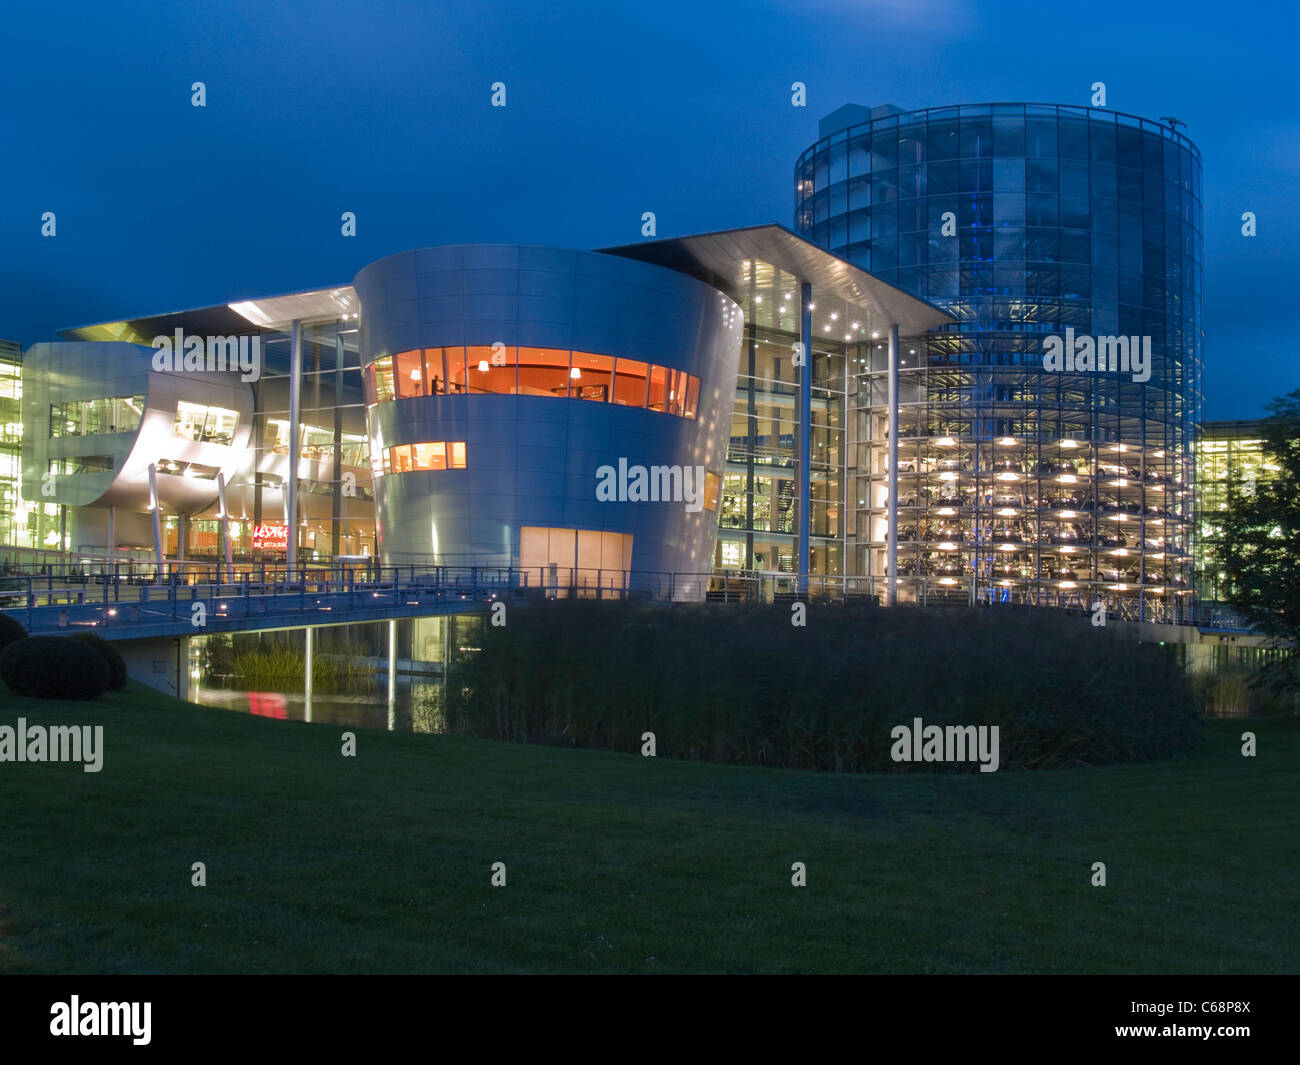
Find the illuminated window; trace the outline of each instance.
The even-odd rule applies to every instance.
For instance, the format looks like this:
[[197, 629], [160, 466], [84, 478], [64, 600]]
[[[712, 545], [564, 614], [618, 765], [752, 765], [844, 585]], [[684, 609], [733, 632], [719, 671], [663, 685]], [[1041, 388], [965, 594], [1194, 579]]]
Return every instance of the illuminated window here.
[[395, 397], [395, 392], [393, 376], [393, 361], [390, 355], [376, 360], [372, 365], [372, 379], [370, 385], [374, 397], [370, 402], [384, 403], [391, 402]]
[[674, 370], [669, 370], [670, 380], [669, 400], [668, 409], [669, 413], [678, 416], [685, 416], [686, 393], [688, 384], [688, 375], [684, 371]]
[[179, 401], [173, 427], [174, 435], [184, 439], [229, 445], [233, 443], [234, 433], [238, 423], [238, 415], [236, 411], [224, 408]]
[[411, 398], [428, 394], [426, 389], [423, 353], [418, 349], [397, 353], [393, 358], [396, 388], [398, 398]]
[[599, 588], [617, 589], [622, 587], [631, 568], [633, 541], [633, 534], [568, 528], [525, 527], [520, 528], [520, 582], [529, 586], [542, 588], [558, 596], [575, 593], [581, 596], [594, 595]]
[[617, 359], [613, 401], [618, 404], [644, 408], [646, 404], [649, 365], [645, 362], [621, 358]]
[[90, 399], [50, 405], [50, 436], [54, 438], [82, 436], [133, 431], [139, 427], [145, 398], [141, 395]]
[[572, 354], [572, 367], [570, 371], [570, 395], [577, 398], [602, 402], [608, 402], [615, 359], [613, 357], [574, 350]]
[[543, 348], [521, 347], [519, 351], [518, 376], [518, 394], [523, 395], [564, 397], [568, 395], [570, 354], [567, 350]]
[[516, 390], [517, 348], [504, 346], [471, 346], [467, 348], [467, 376], [470, 393], [515, 394]]
[[445, 358], [448, 385], [447, 394], [463, 394], [467, 391], [465, 347], [448, 347], [443, 349]]
[[668, 410], [669, 377], [670, 371], [663, 367], [652, 365], [650, 369], [648, 406], [651, 410], [664, 411]]
[[49, 460], [49, 472], [61, 475], [71, 475], [85, 473], [94, 473], [111, 472], [114, 468], [114, 461], [111, 456], [103, 455], [67, 457]]
[[386, 449], [383, 473], [399, 473], [466, 468], [466, 442], [439, 442], [416, 443], [394, 446]]
[[711, 511], [716, 511], [718, 505], [720, 484], [720, 475], [706, 471], [704, 493], [704, 509]]
[[[698, 415], [700, 379], [683, 371], [654, 365], [641, 361], [588, 352], [549, 348], [474, 345], [463, 347], [414, 349], [374, 360], [364, 378], [366, 403], [387, 403], [394, 399], [467, 393], [575, 398], [645, 408], [693, 419]], [[52, 425], [56, 419], [56, 408], [51, 408]]]

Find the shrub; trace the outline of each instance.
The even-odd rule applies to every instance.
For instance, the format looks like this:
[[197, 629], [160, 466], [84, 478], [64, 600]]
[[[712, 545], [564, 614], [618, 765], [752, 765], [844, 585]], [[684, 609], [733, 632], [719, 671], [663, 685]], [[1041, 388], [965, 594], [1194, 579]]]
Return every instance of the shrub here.
[[0, 677], [14, 694], [31, 697], [88, 700], [99, 698], [108, 687], [110, 676], [109, 667], [102, 655], [86, 643], [66, 637], [36, 636], [17, 641], [0, 650]]
[[27, 633], [25, 629], [16, 619], [4, 614], [0, 614], [0, 650], [11, 643], [27, 638]]
[[125, 687], [127, 680], [127, 667], [123, 657], [113, 644], [94, 633], [84, 632], [75, 634], [69, 638], [83, 642], [97, 651], [103, 658], [109, 669], [109, 690], [120, 690]]
[[1166, 757], [1191, 748], [1199, 740], [1199, 705], [1166, 648], [1125, 640], [1080, 618], [1044, 611], [893, 608], [811, 605], [806, 627], [793, 627], [788, 606], [636, 605], [575, 600], [538, 604], [511, 614], [509, 630], [484, 624], [451, 663], [445, 695], [446, 728], [451, 732], [524, 742], [556, 743], [639, 752], [642, 732], [654, 732], [659, 756], [744, 764], [854, 772], [909, 771], [974, 772], [975, 764], [896, 764], [890, 758], [890, 729], [900, 724], [999, 726], [1001, 768], [1042, 768], [1111, 764]]

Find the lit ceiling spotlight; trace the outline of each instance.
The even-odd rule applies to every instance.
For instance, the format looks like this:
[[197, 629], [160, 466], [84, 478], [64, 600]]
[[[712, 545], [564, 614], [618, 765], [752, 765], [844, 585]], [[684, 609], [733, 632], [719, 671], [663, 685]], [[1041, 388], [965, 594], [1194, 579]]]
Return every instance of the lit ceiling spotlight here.
[[761, 295], [755, 296], [755, 303], [760, 304], [764, 301]]
[[833, 311], [830, 317], [832, 321], [836, 321], [838, 318], [838, 313]]
[[830, 333], [832, 328], [830, 324], [826, 324], [824, 327], [824, 331], [827, 333]]
[[859, 329], [861, 325], [857, 322], [853, 322], [851, 326], [852, 329]]
[[916, 354], [915, 349], [909, 349], [909, 354]]
[[878, 339], [880, 335], [878, 331], [873, 331], [871, 335], [873, 339]]
[[810, 302], [807, 307], [808, 310], [811, 311], [815, 310], [815, 303]]
[[845, 341], [851, 341], [852, 337], [852, 335], [850, 334], [846, 334], [844, 338]]

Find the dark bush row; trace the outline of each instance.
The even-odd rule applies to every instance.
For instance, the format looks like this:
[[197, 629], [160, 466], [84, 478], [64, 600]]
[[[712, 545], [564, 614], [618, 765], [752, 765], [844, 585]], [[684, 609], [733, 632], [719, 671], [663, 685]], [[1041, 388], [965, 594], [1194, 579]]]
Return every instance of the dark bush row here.
[[12, 693], [23, 696], [82, 700], [99, 698], [106, 690], [124, 688], [127, 678], [126, 664], [120, 653], [107, 641], [92, 633], [79, 633], [70, 637], [54, 636], [28, 637], [20, 624], [8, 616], [0, 615], [0, 678]]
[[[649, 606], [564, 600], [511, 611], [506, 627], [482, 626], [475, 651], [460, 652], [452, 662], [444, 708], [449, 731], [501, 739], [639, 751], [643, 731], [655, 732], [659, 756], [852, 772], [937, 768], [941, 764], [901, 765], [890, 760], [890, 729], [920, 716], [925, 725], [998, 725], [1001, 768], [1040, 768], [1119, 763], [1166, 757], [1195, 745], [1199, 734], [1198, 708], [1181, 671], [1160, 646], [1136, 644], [1081, 619], [1040, 611], [936, 611], [812, 605], [804, 628], [791, 626], [789, 607]], [[972, 772], [972, 765], [943, 767]]]

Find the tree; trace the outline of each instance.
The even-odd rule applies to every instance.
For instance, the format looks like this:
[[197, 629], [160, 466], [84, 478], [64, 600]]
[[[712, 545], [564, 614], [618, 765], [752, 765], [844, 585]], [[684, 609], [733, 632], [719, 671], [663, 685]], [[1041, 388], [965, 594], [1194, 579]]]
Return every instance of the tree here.
[[1272, 479], [1256, 484], [1237, 479], [1230, 494], [1227, 512], [1223, 512], [1220, 567], [1227, 577], [1227, 601], [1254, 629], [1273, 638], [1273, 646], [1285, 648], [1285, 655], [1264, 667], [1258, 679], [1276, 691], [1300, 691], [1300, 389], [1270, 403], [1271, 416], [1263, 422], [1264, 453], [1280, 468]]

